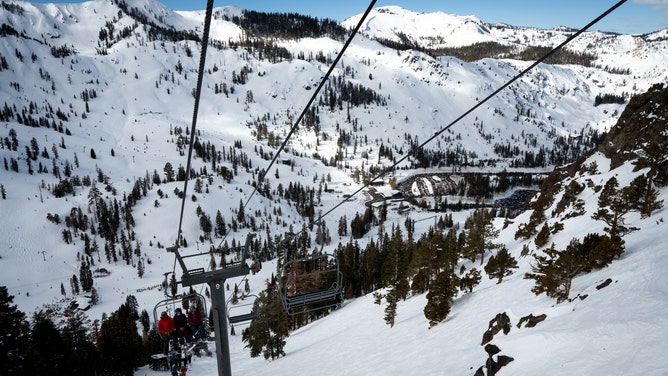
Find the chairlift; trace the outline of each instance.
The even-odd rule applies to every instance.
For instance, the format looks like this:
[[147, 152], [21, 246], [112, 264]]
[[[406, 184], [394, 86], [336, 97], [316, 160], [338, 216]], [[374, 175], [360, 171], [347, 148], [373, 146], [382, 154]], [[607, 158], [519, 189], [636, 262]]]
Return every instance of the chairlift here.
[[232, 304], [228, 305], [228, 309], [227, 314], [229, 324], [240, 324], [248, 322], [258, 317], [259, 315], [258, 313], [253, 311], [253, 306], [256, 299], [258, 298], [257, 295], [243, 295], [238, 299], [244, 300], [252, 298], [252, 301], [243, 303]]
[[340, 270], [337, 258], [333, 254], [321, 253], [305, 258], [288, 261], [282, 268], [283, 281], [280, 287], [280, 296], [285, 309], [291, 315], [338, 306], [342, 301], [342, 282], [343, 274]]
[[[175, 296], [169, 296], [156, 304], [153, 310], [154, 323], [158, 323], [161, 311], [167, 312], [173, 318], [176, 308], [182, 308], [183, 312], [188, 312], [189, 307], [194, 306], [199, 308], [202, 315], [203, 322], [206, 322], [207, 308], [206, 299], [199, 293], [194, 292]], [[164, 338], [162, 333], [157, 332], [163, 340]]]

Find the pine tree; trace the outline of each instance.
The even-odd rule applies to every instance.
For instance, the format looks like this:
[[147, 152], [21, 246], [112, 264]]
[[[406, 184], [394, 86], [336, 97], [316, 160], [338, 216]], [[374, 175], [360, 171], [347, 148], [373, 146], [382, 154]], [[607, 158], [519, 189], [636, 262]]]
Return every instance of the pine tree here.
[[496, 255], [490, 257], [490, 258], [484, 269], [488, 275], [490, 279], [497, 278], [497, 284], [502, 282], [503, 277], [508, 276], [512, 274], [512, 269], [518, 268], [517, 262], [515, 258], [511, 256], [506, 247], [503, 245]]
[[480, 272], [475, 268], [470, 269], [464, 276], [460, 278], [460, 282], [459, 287], [461, 291], [472, 292], [474, 287], [479, 284], [481, 280], [481, 276]]
[[446, 269], [438, 274], [430, 286], [430, 290], [427, 294], [427, 303], [423, 311], [425, 316], [429, 321], [430, 327], [433, 327], [446, 318], [450, 311], [450, 306], [457, 293], [457, 288], [459, 284], [458, 278], [451, 269]]
[[231, 304], [238, 304], [238, 292], [239, 294], [238, 287], [238, 286], [235, 282], [233, 293], [231, 299]]
[[70, 280], [72, 295], [78, 295], [80, 292], [79, 282], [77, 277], [74, 274]]
[[101, 361], [105, 369], [109, 374], [129, 376], [134, 375], [134, 369], [140, 365], [140, 358], [142, 354], [142, 341], [137, 331], [136, 322], [139, 316], [136, 310], [136, 299], [132, 296], [128, 296], [125, 303], [120, 306], [118, 310], [114, 312], [105, 320], [102, 323], [97, 344], [101, 357]]
[[237, 213], [237, 220], [239, 224], [245, 224], [245, 213], [244, 209], [243, 200], [240, 199], [239, 207]]
[[137, 274], [139, 278], [142, 278], [145, 272], [143, 263], [141, 259], [140, 258], [137, 262]]
[[213, 229], [212, 223], [210, 218], [207, 214], [203, 213], [199, 216], [200, 222], [200, 228], [203, 233], [203, 238], [206, 240], [211, 239], [211, 233]]
[[217, 268], [217, 264], [215, 260], [215, 256], [214, 258], [213, 253], [212, 251], [210, 258], [209, 267], [210, 270], [215, 270]]
[[148, 312], [144, 309], [143, 309], [140, 315], [140, 320], [142, 327], [142, 339], [144, 343], [145, 343], [148, 337], [148, 334], [150, 330], [150, 318]]
[[84, 259], [81, 263], [79, 273], [79, 278], [81, 289], [85, 292], [90, 292], [93, 285], [92, 273], [90, 269], [90, 266]]
[[37, 375], [69, 375], [70, 362], [69, 355], [63, 341], [62, 336], [51, 319], [43, 312], [39, 312], [34, 315], [30, 344], [30, 374]]
[[639, 168], [648, 168], [650, 169], [647, 175], [647, 192], [652, 192], [655, 178], [664, 179], [668, 173], [668, 139], [661, 142], [652, 142], [644, 144], [638, 154], [638, 159], [633, 163]]
[[624, 242], [621, 238], [630, 232], [638, 230], [638, 228], [625, 226], [624, 216], [633, 209], [632, 202], [633, 188], [618, 189], [619, 184], [617, 180], [613, 175], [606, 183], [599, 196], [597, 212], [592, 215], [592, 219], [600, 220], [608, 225], [604, 229], [609, 235], [617, 251], [623, 251], [624, 247]]
[[99, 303], [99, 295], [95, 287], [92, 287], [91, 290], [90, 295], [90, 299], [89, 301], [91, 305], [95, 305]]
[[171, 163], [166, 161], [163, 171], [165, 174], [165, 178], [166, 182], [173, 182], [175, 178], [175, 175], [173, 167]]
[[545, 255], [534, 255], [537, 264], [532, 265], [532, 273], [526, 273], [525, 278], [535, 280], [535, 285], [531, 291], [538, 295], [545, 292], [548, 297], [556, 298], [558, 303], [569, 299], [572, 279], [579, 274], [589, 272], [594, 269], [601, 268], [605, 266], [618, 254], [610, 237], [593, 234], [588, 234], [582, 244], [577, 238], [572, 239], [564, 251], [557, 251], [554, 244], [544, 251]]
[[391, 289], [385, 296], [386, 301], [387, 305], [384, 311], [385, 313], [384, 320], [390, 327], [394, 327], [395, 321], [397, 314], [397, 305], [398, 299], [395, 290]]
[[338, 235], [341, 236], [347, 236], [347, 220], [345, 215], [341, 217], [340, 216], [338, 223]]
[[652, 188], [648, 178], [646, 175], [640, 175], [633, 180], [628, 187], [624, 188], [629, 203], [633, 209], [639, 211], [642, 218], [650, 217], [652, 212], [659, 209], [663, 206], [663, 200], [658, 200], [658, 192]]
[[392, 237], [388, 242], [384, 243], [384, 253], [386, 257], [382, 267], [382, 279], [386, 286], [392, 287], [397, 299], [405, 299], [408, 293], [410, 288], [407, 277], [409, 260], [412, 249], [412, 245], [408, 244], [402, 238], [402, 233], [399, 225], [392, 227]]
[[250, 350], [251, 357], [256, 357], [262, 354], [265, 359], [275, 359], [286, 354], [283, 349], [286, 343], [285, 338], [289, 335], [288, 320], [289, 320], [280, 298], [276, 281], [272, 277], [272, 281], [268, 281], [266, 290], [260, 293], [253, 306], [253, 311], [258, 313], [258, 317], [252, 321], [248, 327], [242, 331], [242, 339]]
[[582, 258], [586, 261], [587, 267], [586, 271], [588, 272], [595, 269], [599, 269], [605, 267], [611, 263], [614, 258], [618, 257], [623, 253], [623, 249], [616, 245], [609, 236], [592, 233], [585, 236], [580, 247], [580, 251], [583, 255]]
[[26, 375], [30, 374], [28, 366], [32, 360], [27, 356], [30, 334], [30, 329], [24, 313], [17, 309], [16, 305], [12, 304], [14, 297], [8, 294], [8, 289], [4, 286], [0, 286], [0, 316], [2, 323], [0, 326], [0, 363], [5, 374], [10, 375]]
[[180, 165], [177, 170], [176, 175], [176, 181], [185, 181], [187, 175], [184, 167]]
[[216, 214], [215, 223], [216, 223], [214, 232], [216, 237], [217, 236], [221, 237], [225, 235], [226, 235], [227, 231], [225, 221], [219, 209]]
[[536, 236], [534, 240], [536, 247], [540, 249], [546, 245], [549, 239], [550, 232], [547, 223], [541, 228], [541, 229]]
[[61, 332], [65, 350], [70, 356], [70, 361], [68, 369], [68, 375], [81, 376], [100, 374], [102, 370], [100, 364], [100, 356], [98, 351], [89, 334], [90, 322], [84, 314], [80, 312], [69, 316]]
[[499, 230], [495, 229], [492, 222], [493, 216], [491, 212], [483, 209], [475, 211], [469, 219], [471, 223], [470, 228], [466, 237], [466, 244], [462, 251], [464, 257], [469, 258], [473, 263], [478, 255], [481, 257], [481, 265], [483, 265], [486, 251], [494, 249], [500, 246], [493, 241], [499, 236]]
[[532, 265], [532, 273], [525, 273], [525, 279], [535, 279], [535, 286], [530, 290], [537, 295], [544, 293], [549, 297], [556, 298], [559, 303], [568, 298], [568, 291], [565, 291], [564, 282], [564, 276], [557, 263], [559, 252], [555, 247], [554, 242], [550, 247], [544, 251], [545, 255], [533, 254], [536, 264]]

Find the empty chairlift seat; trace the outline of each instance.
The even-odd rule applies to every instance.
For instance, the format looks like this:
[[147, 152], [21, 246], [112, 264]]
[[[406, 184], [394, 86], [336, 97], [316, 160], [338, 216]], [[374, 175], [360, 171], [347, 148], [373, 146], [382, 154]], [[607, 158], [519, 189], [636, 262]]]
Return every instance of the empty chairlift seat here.
[[283, 304], [288, 313], [293, 314], [337, 306], [342, 302], [342, 276], [337, 259], [333, 255], [325, 254], [319, 254], [287, 262], [282, 269], [282, 280], [280, 293]]
[[258, 297], [255, 295], [246, 295], [241, 298], [241, 300], [248, 300], [248, 302], [233, 304], [228, 304], [228, 310], [227, 314], [228, 318], [228, 322], [231, 324], [239, 324], [248, 322], [258, 317], [258, 313], [253, 311], [253, 306], [255, 301]]

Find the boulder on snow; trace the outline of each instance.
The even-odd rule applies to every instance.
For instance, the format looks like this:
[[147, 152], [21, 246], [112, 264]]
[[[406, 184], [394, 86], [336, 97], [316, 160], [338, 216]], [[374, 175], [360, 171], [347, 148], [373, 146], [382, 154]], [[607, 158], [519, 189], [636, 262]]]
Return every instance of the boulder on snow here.
[[518, 328], [521, 328], [521, 325], [526, 322], [526, 323], [525, 327], [529, 328], [535, 326], [546, 319], [546, 314], [542, 314], [537, 316], [532, 315], [534, 314], [529, 314], [529, 315], [522, 317], [519, 321], [517, 325]]
[[490, 320], [489, 325], [487, 331], [483, 335], [481, 346], [490, 342], [497, 333], [502, 330], [504, 334], [508, 334], [511, 328], [510, 319], [506, 313], [498, 313], [494, 319]]

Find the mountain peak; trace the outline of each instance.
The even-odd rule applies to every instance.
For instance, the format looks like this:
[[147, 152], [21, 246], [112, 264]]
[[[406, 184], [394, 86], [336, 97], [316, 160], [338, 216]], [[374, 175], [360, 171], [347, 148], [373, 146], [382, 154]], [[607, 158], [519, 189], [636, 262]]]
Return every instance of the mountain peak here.
[[[361, 32], [370, 38], [395, 42], [410, 43], [422, 46], [430, 46], [431, 48], [456, 47], [495, 40], [484, 23], [474, 16], [461, 16], [439, 12], [428, 13], [411, 11], [397, 6], [386, 6], [373, 9], [362, 26]], [[359, 21], [362, 15], [358, 14], [345, 20], [342, 25], [347, 28], [353, 28]]]

